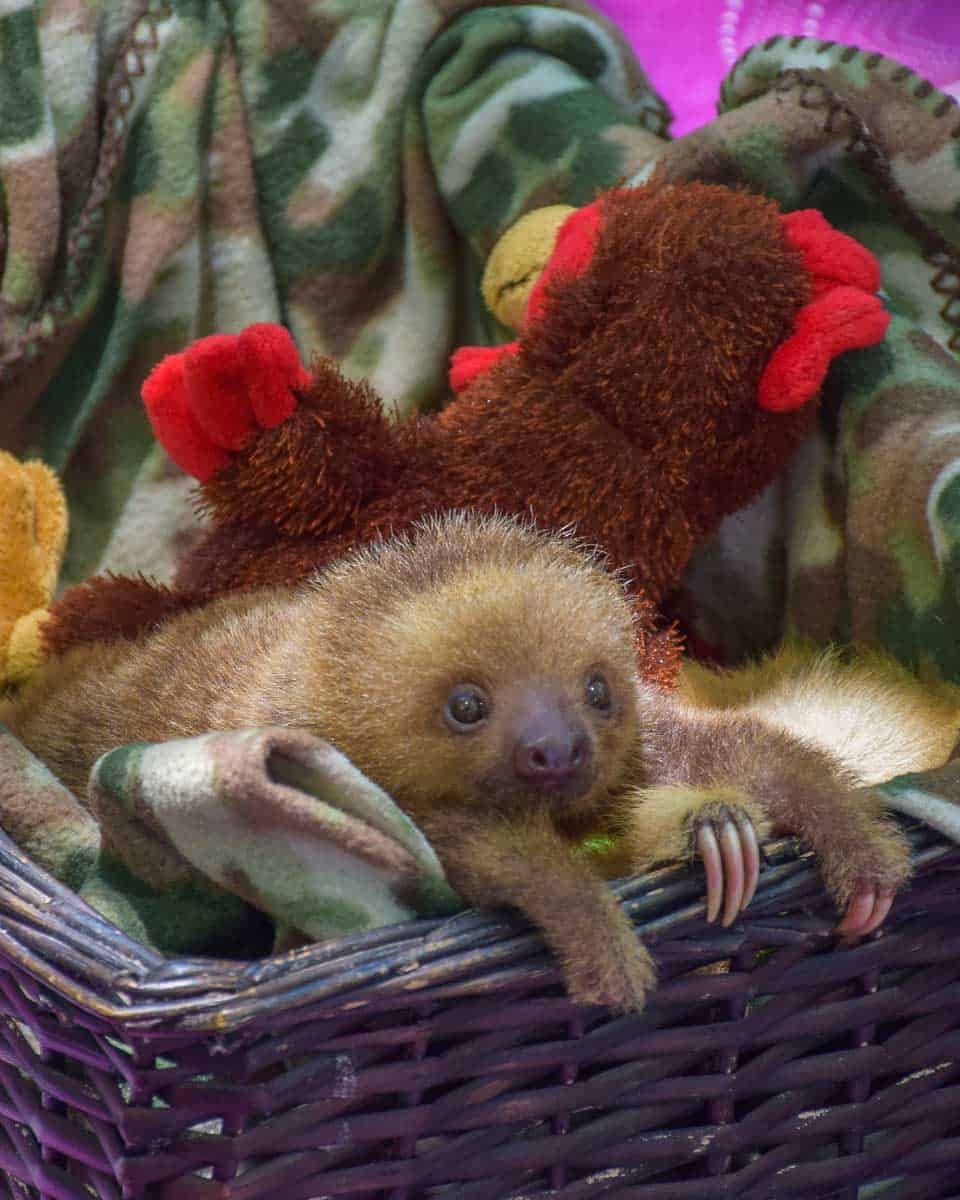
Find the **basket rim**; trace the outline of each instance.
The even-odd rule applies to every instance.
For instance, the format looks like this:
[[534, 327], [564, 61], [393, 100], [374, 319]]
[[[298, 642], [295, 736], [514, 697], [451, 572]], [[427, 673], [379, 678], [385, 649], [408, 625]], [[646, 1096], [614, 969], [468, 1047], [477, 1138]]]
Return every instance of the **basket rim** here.
[[[405, 922], [248, 961], [198, 957], [168, 957], [130, 937], [32, 860], [0, 830], [0, 955], [87, 1014], [128, 1030], [225, 1034], [238, 1030], [262, 1016], [323, 1001], [354, 1009], [398, 990], [407, 994], [485, 971], [503, 976], [519, 967], [559, 978], [559, 972], [541, 937], [520, 915], [470, 909], [451, 917]], [[691, 932], [715, 948], [717, 956], [735, 954], [747, 938], [743, 918], [726, 930], [705, 925], [703, 889], [698, 867], [674, 863], [609, 885], [648, 945]], [[800, 907], [825, 900], [813, 856], [790, 838], [764, 844], [765, 865], [752, 906], [780, 899]], [[902, 821], [913, 843], [915, 870], [925, 872], [960, 863], [960, 847], [920, 822]], [[833, 938], [832, 921], [800, 918], [804, 937]]]

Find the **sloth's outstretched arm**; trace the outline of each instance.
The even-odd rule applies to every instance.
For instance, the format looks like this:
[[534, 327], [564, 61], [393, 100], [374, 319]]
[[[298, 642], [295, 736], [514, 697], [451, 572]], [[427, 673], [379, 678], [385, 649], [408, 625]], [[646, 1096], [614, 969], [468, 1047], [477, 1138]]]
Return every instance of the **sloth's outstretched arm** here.
[[472, 903], [483, 906], [509, 905], [521, 909], [542, 931], [546, 941], [561, 963], [571, 997], [581, 1002], [606, 1004], [622, 1011], [640, 1010], [656, 979], [651, 957], [597, 871], [575, 853], [572, 845], [556, 829], [545, 810], [508, 818], [471, 813], [459, 820], [445, 812], [442, 820], [423, 824], [443, 862], [451, 882]]
[[877, 795], [861, 788], [830, 755], [748, 714], [726, 711], [694, 711], [660, 697], [643, 716], [643, 784], [624, 796], [618, 818], [631, 867], [636, 870], [653, 862], [699, 854], [705, 862], [708, 890], [708, 918], [715, 919], [722, 907], [723, 924], [729, 924], [753, 896], [759, 867], [757, 839], [773, 834], [797, 836], [815, 851], [825, 885], [844, 914], [837, 929], [850, 936], [861, 936], [880, 926], [889, 911], [894, 894], [910, 875], [909, 846]]

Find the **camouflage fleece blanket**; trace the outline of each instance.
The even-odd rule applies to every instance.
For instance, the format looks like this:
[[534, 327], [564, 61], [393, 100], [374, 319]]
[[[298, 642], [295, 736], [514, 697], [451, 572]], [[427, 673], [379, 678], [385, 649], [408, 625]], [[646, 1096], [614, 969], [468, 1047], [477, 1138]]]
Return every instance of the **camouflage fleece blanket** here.
[[[815, 205], [879, 254], [893, 324], [883, 347], [846, 356], [829, 378], [820, 427], [786, 477], [724, 527], [693, 564], [677, 603], [703, 641], [731, 660], [769, 645], [790, 628], [812, 637], [880, 640], [910, 664], [960, 681], [960, 261], [960, 114], [953, 102], [899, 64], [867, 51], [799, 38], [773, 39], [744, 56], [724, 83], [716, 122], [674, 143], [666, 137], [669, 113], [618, 33], [581, 0], [507, 4], [464, 0], [324, 0], [311, 6], [263, 0], [54, 0], [43, 6], [12, 0], [0, 9], [0, 447], [45, 458], [65, 479], [73, 522], [63, 584], [106, 568], [165, 576], [195, 527], [185, 482], [154, 447], [138, 398], [139, 384], [156, 358], [210, 331], [235, 331], [253, 320], [283, 320], [305, 353], [328, 352], [374, 384], [401, 415], [443, 401], [447, 355], [455, 345], [503, 338], [479, 299], [478, 280], [493, 242], [523, 211], [549, 202], [585, 203], [599, 187], [652, 174], [747, 184], [794, 208]], [[322, 924], [352, 911], [356, 928], [420, 909], [409, 888], [410, 864], [431, 895], [436, 865], [383, 818], [390, 800], [369, 790], [362, 814], [313, 775], [274, 779], [259, 744], [241, 736], [120, 752], [98, 768], [88, 812], [6, 740], [0, 800], [6, 831], [137, 936], [174, 951], [257, 944], [254, 902], [295, 928], [307, 907]], [[309, 820], [351, 882], [346, 910], [316, 871], [296, 897], [260, 876], [240, 809], [262, 797], [288, 820]], [[356, 821], [394, 882], [365, 890]], [[183, 872], [172, 879], [149, 876], [153, 853]], [[282, 868], [304, 880], [304, 862], [288, 843]], [[20, 819], [37, 786], [42, 797], [26, 827]]]
[[0, 725], [0, 804], [6, 833], [40, 865], [77, 890], [82, 898], [135, 938], [170, 953], [246, 956], [307, 940], [323, 940], [369, 928], [459, 911], [464, 905], [447, 884], [437, 856], [413, 823], [383, 792], [330, 745], [299, 731], [253, 729], [232, 734], [220, 733], [154, 745], [131, 745], [108, 753], [93, 767], [87, 804], [83, 805], [4, 728]]

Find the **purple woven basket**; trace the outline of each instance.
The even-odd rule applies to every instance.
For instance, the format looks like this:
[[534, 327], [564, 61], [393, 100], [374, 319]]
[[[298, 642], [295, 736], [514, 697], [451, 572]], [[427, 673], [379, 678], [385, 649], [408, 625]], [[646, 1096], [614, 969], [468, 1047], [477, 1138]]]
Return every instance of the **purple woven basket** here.
[[659, 960], [662, 983], [643, 1016], [618, 1019], [569, 1003], [541, 939], [520, 922], [482, 913], [397, 927], [252, 963], [165, 959], [125, 937], [0, 837], [0, 1110], [2, 1195], [62, 1200], [308, 1200], [341, 1196], [361, 1200], [498, 1200], [545, 1197], [561, 1200], [695, 1200], [786, 1197], [901, 1200], [960, 1195], [960, 851], [927, 831], [912, 831], [918, 878], [897, 903], [884, 933], [854, 948], [838, 946], [829, 931], [835, 917], [809, 861], [790, 843], [773, 843], [748, 920], [721, 931], [702, 922], [702, 879], [678, 866], [624, 882], [615, 889]]

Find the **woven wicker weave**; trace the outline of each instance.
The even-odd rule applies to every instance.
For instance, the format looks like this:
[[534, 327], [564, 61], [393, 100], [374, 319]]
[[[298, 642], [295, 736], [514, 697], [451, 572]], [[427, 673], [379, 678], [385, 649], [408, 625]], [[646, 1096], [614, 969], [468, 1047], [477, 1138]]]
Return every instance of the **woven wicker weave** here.
[[883, 1200], [960, 1195], [960, 851], [926, 832], [913, 831], [918, 876], [881, 935], [855, 948], [837, 947], [828, 930], [834, 918], [811, 864], [788, 843], [774, 844], [748, 919], [723, 932], [702, 922], [702, 880], [677, 867], [619, 884], [619, 894], [660, 961], [662, 984], [643, 1016], [618, 1019], [570, 1004], [539, 938], [518, 922], [473, 912], [446, 923], [421, 922], [249, 964], [164, 959], [125, 938], [27, 860], [0, 834], [0, 1115], [5, 1196], [79, 1200], [148, 1197], [166, 1200], [264, 1200], [555, 1197], [565, 1200], [710, 1200], [715, 1197], [867, 1197], [878, 1193], [865, 1184], [892, 1180]]

